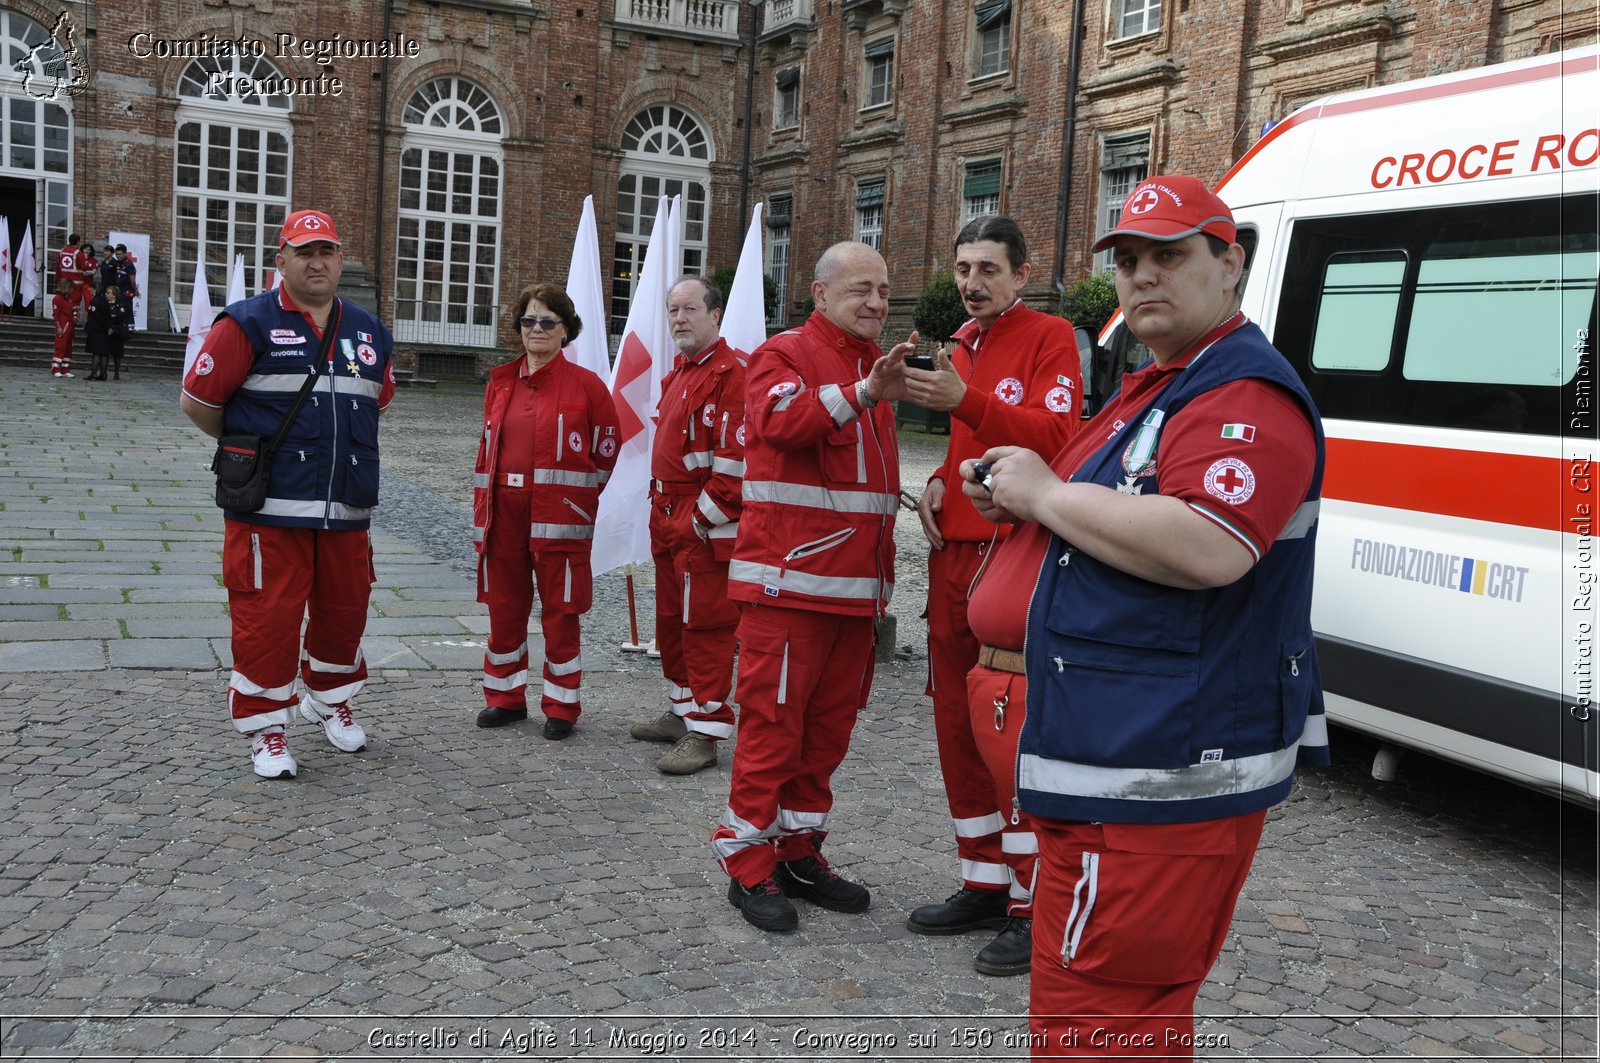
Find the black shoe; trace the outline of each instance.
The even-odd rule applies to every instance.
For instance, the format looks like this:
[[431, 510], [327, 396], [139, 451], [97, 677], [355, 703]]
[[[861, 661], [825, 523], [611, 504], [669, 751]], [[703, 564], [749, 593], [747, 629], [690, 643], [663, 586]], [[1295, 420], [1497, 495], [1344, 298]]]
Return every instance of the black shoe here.
[[491, 728], [504, 726], [511, 723], [526, 720], [528, 715], [527, 709], [510, 709], [498, 707], [491, 707], [483, 709], [478, 715], [476, 722], [479, 728]]
[[815, 854], [798, 860], [779, 862], [774, 877], [785, 895], [807, 900], [820, 907], [844, 913], [860, 913], [870, 906], [870, 892], [864, 887], [846, 880], [834, 873], [824, 858]]
[[1002, 931], [978, 953], [974, 963], [976, 970], [987, 975], [1004, 977], [1030, 973], [1032, 948], [1031, 917], [1011, 917]]
[[780, 888], [774, 877], [769, 877], [753, 887], [746, 888], [736, 880], [730, 880], [728, 895], [729, 903], [738, 908], [746, 921], [762, 930], [773, 932], [791, 932], [798, 926], [798, 913]]
[[913, 911], [907, 921], [907, 928], [913, 932], [926, 935], [952, 935], [980, 929], [1005, 927], [1008, 923], [1007, 912], [1009, 897], [1008, 890], [979, 890], [963, 887], [942, 903], [922, 906]]
[[567, 738], [573, 733], [574, 725], [572, 721], [551, 717], [546, 719], [543, 726], [542, 735], [547, 740], [557, 741]]

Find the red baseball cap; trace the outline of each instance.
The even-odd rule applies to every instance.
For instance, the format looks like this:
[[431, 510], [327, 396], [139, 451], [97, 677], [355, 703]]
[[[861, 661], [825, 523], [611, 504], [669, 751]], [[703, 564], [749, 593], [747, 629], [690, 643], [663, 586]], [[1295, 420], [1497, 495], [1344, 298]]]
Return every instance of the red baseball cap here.
[[1231, 244], [1235, 242], [1237, 231], [1230, 208], [1197, 177], [1176, 175], [1147, 178], [1126, 197], [1117, 225], [1095, 241], [1091, 249], [1097, 253], [1110, 247], [1120, 235], [1133, 235], [1163, 242], [1176, 241], [1196, 233], [1209, 233]]
[[321, 241], [342, 245], [333, 221], [329, 215], [315, 210], [302, 210], [289, 214], [280, 232], [280, 246], [302, 246], [309, 243]]

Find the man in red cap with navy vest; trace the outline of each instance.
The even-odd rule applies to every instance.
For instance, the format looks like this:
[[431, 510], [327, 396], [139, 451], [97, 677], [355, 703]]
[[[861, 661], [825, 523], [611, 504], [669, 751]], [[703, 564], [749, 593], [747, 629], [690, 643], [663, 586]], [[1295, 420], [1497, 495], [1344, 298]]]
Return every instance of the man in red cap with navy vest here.
[[267, 501], [255, 512], [224, 511], [223, 573], [232, 619], [233, 668], [228, 695], [234, 729], [251, 738], [253, 771], [264, 778], [291, 779], [299, 768], [288, 750], [285, 729], [296, 713], [321, 726], [331, 746], [342, 752], [361, 752], [368, 739], [348, 707], [368, 676], [361, 646], [374, 571], [369, 533], [371, 511], [379, 499], [378, 419], [394, 394], [391, 333], [371, 312], [336, 296], [345, 259], [334, 221], [324, 212], [303, 210], [290, 214], [282, 227], [276, 265], [282, 282], [277, 289], [228, 305], [213, 326], [183, 383], [182, 409], [208, 436], [275, 436], [310, 373], [318, 377], [271, 463]]
[[[962, 464], [963, 490], [990, 519], [1022, 522], [995, 555], [968, 608], [972, 629], [988, 645], [1025, 645], [1026, 715], [1017, 744], [1017, 792], [1038, 839], [1030, 1013], [1034, 1056], [1193, 1058], [1195, 996], [1220, 952], [1262, 832], [1266, 810], [1287, 797], [1297, 764], [1327, 764], [1327, 735], [1309, 607], [1325, 446], [1319, 415], [1299, 376], [1237, 307], [1245, 259], [1230, 209], [1196, 177], [1160, 176], [1143, 181], [1126, 199], [1118, 224], [1093, 246], [1113, 251], [1114, 279], [1126, 327], [1151, 350], [1152, 360], [1123, 377], [1119, 392], [1050, 462], [1022, 447], [998, 447]], [[1018, 586], [1035, 588], [1023, 608]]]

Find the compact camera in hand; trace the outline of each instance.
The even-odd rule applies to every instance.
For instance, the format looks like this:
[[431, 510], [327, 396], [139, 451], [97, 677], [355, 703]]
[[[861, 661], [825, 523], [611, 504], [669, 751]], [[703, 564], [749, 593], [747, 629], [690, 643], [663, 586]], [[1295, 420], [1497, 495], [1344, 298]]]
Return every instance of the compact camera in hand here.
[[910, 368], [927, 371], [932, 371], [936, 369], [936, 360], [933, 355], [925, 354], [910, 354], [905, 357], [905, 365]]
[[992, 493], [992, 463], [984, 462], [976, 462], [971, 473], [973, 481]]

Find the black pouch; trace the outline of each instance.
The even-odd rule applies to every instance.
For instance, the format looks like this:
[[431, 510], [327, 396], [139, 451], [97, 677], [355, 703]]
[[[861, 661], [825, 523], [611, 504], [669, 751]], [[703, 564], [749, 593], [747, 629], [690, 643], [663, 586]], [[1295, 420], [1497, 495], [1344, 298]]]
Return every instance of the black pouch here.
[[270, 451], [261, 436], [252, 435], [220, 436], [211, 469], [217, 476], [215, 503], [226, 510], [247, 513], [258, 511], [264, 504], [268, 494]]

